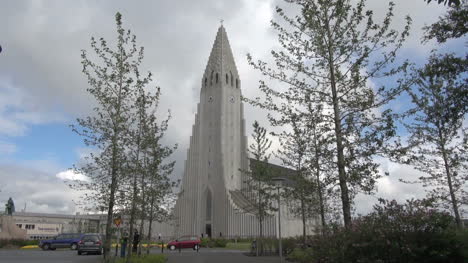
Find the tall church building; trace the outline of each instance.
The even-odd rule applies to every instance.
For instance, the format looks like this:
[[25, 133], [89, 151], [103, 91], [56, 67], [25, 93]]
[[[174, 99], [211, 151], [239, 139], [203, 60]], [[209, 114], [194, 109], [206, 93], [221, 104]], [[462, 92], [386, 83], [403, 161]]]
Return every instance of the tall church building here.
[[[236, 237], [254, 236], [259, 233], [259, 225], [255, 215], [256, 209], [254, 203], [248, 198], [249, 194], [245, 191], [245, 172], [249, 166], [249, 160], [247, 152], [247, 138], [245, 134], [245, 124], [243, 106], [241, 99], [241, 82], [225, 29], [221, 24], [218, 30], [201, 82], [200, 100], [198, 104], [186, 159], [181, 187], [174, 211], [174, 236], [192, 235], [201, 236], [201, 234], [216, 237]], [[288, 211], [284, 211], [285, 215], [284, 220], [282, 215], [283, 236], [300, 235], [302, 230], [301, 220], [288, 220]], [[264, 236], [277, 236], [277, 219], [273, 213], [265, 219], [263, 230]], [[297, 226], [287, 228], [294, 221]]]

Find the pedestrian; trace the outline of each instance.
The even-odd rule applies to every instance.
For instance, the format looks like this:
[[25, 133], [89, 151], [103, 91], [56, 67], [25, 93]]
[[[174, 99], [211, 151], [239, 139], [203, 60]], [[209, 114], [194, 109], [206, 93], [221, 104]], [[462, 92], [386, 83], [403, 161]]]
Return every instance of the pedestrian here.
[[122, 237], [120, 241], [121, 247], [121, 258], [124, 258], [126, 253], [126, 249], [128, 242], [128, 237], [126, 233], [122, 236]]
[[138, 245], [140, 240], [140, 236], [137, 230], [136, 229], [134, 233], [133, 246], [133, 252], [136, 253], [138, 248]]

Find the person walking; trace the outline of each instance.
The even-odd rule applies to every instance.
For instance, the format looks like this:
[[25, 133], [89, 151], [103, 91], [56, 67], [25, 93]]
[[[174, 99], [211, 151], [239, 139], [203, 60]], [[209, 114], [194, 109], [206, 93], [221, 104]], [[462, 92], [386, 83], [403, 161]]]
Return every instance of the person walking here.
[[134, 233], [133, 246], [133, 250], [132, 248], [133, 253], [136, 253], [138, 248], [138, 245], [140, 241], [140, 236], [137, 230], [136, 229]]
[[126, 233], [122, 236], [122, 237], [120, 241], [121, 247], [121, 258], [124, 258], [126, 253], [126, 249], [128, 242], [128, 237]]

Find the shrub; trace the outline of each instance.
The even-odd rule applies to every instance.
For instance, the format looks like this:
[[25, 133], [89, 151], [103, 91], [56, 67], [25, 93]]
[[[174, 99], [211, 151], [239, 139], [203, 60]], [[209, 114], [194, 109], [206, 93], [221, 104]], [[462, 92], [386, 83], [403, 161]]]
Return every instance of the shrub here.
[[301, 241], [301, 239], [299, 238], [290, 237], [288, 238], [283, 238], [282, 241], [282, 245], [283, 255], [287, 255], [293, 252], [296, 248], [300, 247]]
[[324, 235], [318, 235], [311, 240], [312, 253], [301, 253], [294, 250], [294, 257], [300, 262], [306, 258], [306, 262], [405, 262], [409, 263], [418, 262], [426, 262], [431, 263], [444, 262], [449, 263], [468, 262], [465, 254], [467, 234], [463, 231], [456, 228], [453, 218], [447, 213], [438, 211], [432, 207], [431, 203], [426, 200], [411, 200], [404, 204], [399, 204], [395, 201], [380, 200], [382, 204], [374, 206], [374, 211], [370, 214], [353, 220], [351, 227], [347, 230], [340, 226], [332, 225], [326, 230]]
[[295, 248], [295, 249], [291, 251], [292, 252], [288, 254], [287, 257], [288, 260], [300, 263], [308, 263], [312, 262], [310, 260], [312, 257], [312, 253], [313, 249], [309, 248], [305, 249]]
[[227, 239], [219, 238], [214, 239], [208, 238], [202, 238], [201, 241], [200, 246], [203, 247], [209, 247], [207, 248], [214, 247], [226, 247], [228, 240]]
[[214, 239], [214, 247], [224, 247], [222, 248], [226, 247], [226, 246], [228, 242], [228, 240], [221, 238], [217, 238], [219, 239]]
[[211, 247], [210, 244], [210, 238], [201, 238], [201, 241], [200, 246], [203, 247]]

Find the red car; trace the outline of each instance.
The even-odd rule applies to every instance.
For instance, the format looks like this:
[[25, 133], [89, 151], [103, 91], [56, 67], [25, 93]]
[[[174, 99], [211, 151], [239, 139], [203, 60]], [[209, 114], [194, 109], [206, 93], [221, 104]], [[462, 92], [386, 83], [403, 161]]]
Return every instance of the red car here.
[[200, 247], [201, 240], [197, 237], [193, 236], [183, 236], [178, 239], [174, 241], [172, 241], [167, 244], [167, 246], [170, 250], [174, 250], [180, 248], [193, 248], [194, 250], [198, 250]]

